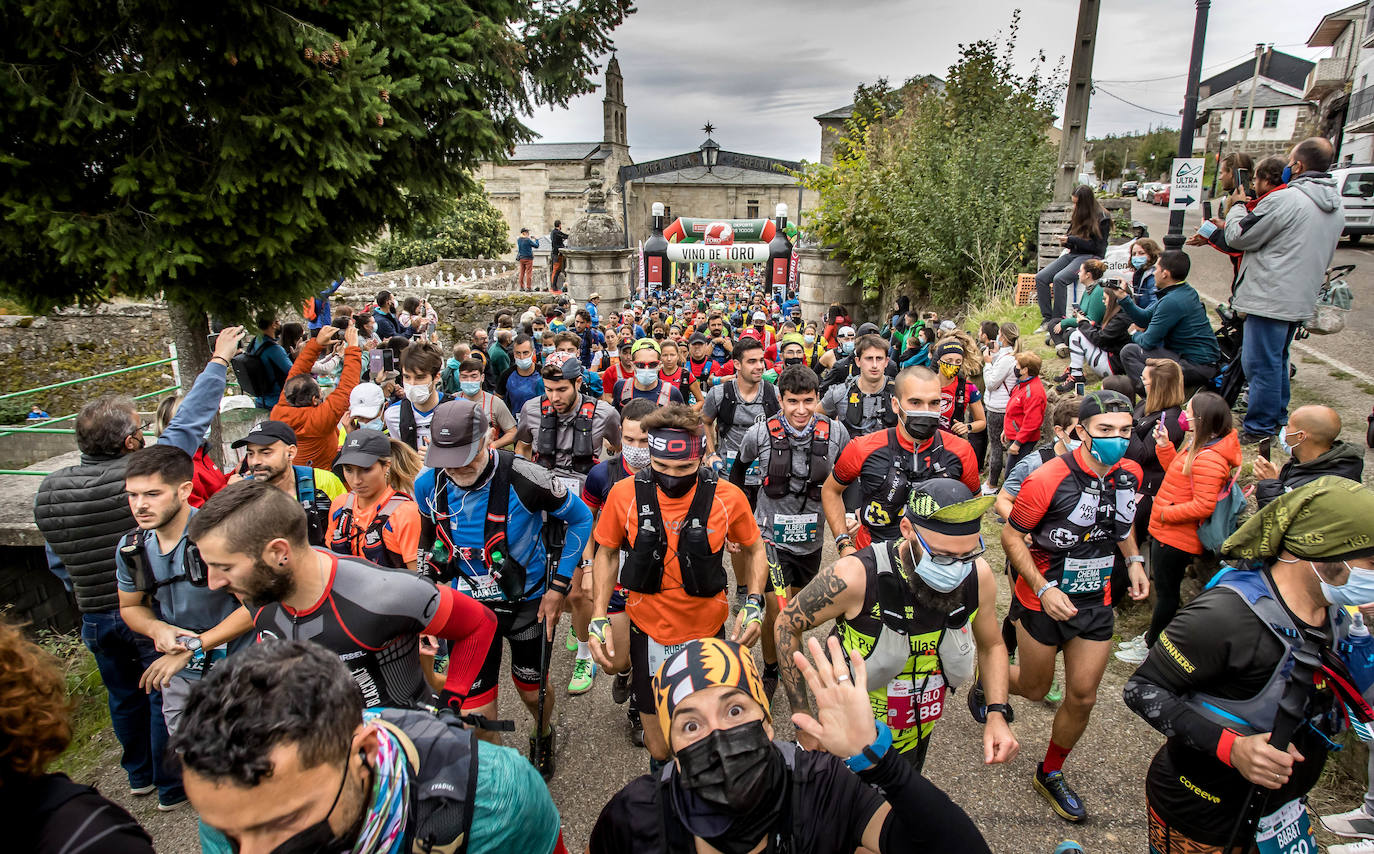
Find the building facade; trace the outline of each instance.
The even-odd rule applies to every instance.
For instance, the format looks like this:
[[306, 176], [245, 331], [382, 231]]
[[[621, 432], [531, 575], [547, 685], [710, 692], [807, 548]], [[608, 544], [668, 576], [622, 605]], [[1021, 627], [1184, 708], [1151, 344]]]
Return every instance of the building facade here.
[[1318, 103], [1318, 132], [1332, 141], [1337, 150], [1336, 162], [1343, 165], [1374, 162], [1374, 84], [1374, 39], [1371, 35], [1371, 27], [1374, 23], [1374, 4], [1360, 2], [1330, 13], [1321, 18], [1307, 43], [1309, 47], [1330, 47], [1330, 56], [1319, 59], [1307, 78], [1304, 95]]
[[1257, 72], [1255, 60], [1248, 60], [1209, 78], [1200, 85], [1194, 150], [1212, 157], [1240, 151], [1257, 160], [1270, 155], [1285, 157], [1297, 142], [1318, 133], [1318, 104], [1304, 95], [1305, 82], [1315, 63], [1270, 49], [1260, 55]]

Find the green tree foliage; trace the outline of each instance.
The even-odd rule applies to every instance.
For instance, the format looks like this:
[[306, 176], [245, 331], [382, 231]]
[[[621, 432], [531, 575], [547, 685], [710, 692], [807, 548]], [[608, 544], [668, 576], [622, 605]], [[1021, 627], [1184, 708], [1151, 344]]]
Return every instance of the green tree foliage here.
[[819, 192], [819, 205], [811, 212], [807, 227], [838, 256], [870, 293], [888, 282], [905, 282], [909, 289], [927, 289], [936, 302], [959, 302], [989, 287], [1015, 267], [1034, 240], [1039, 210], [1048, 199], [1055, 154], [1045, 135], [1062, 87], [1057, 72], [1045, 75], [1043, 54], [1029, 75], [1016, 74], [1012, 60], [1020, 14], [1016, 14], [1007, 37], [961, 45], [959, 62], [949, 68], [943, 94], [918, 88], [902, 91], [902, 107], [884, 120], [872, 121], [866, 117], [888, 115], [881, 107], [891, 99], [885, 83], [856, 92], [856, 106], [868, 100], [880, 106], [856, 109], [845, 136], [836, 142], [834, 165], [809, 166], [802, 175], [805, 185]]
[[0, 5], [0, 291], [39, 309], [123, 295], [145, 297], [161, 292], [180, 309], [242, 319], [263, 306], [290, 304], [358, 266], [357, 246], [371, 243], [385, 225], [402, 234], [436, 218], [453, 199], [477, 190], [471, 173], [481, 159], [499, 159], [533, 134], [520, 119], [538, 105], [560, 105], [594, 89], [595, 57], [611, 48], [609, 33], [634, 9], [630, 0], [513, 0], [481, 2], [310, 0], [187, 3], [176, 0], [46, 0]]
[[423, 226], [406, 235], [380, 241], [375, 251], [380, 270], [392, 270], [428, 264], [443, 258], [494, 258], [509, 251], [511, 245], [507, 238], [509, 227], [501, 213], [490, 203], [480, 188], [459, 198], [451, 210], [434, 224]]
[[1179, 140], [1179, 130], [1160, 129], [1151, 132], [1140, 138], [1131, 159], [1146, 173], [1145, 181], [1168, 181], [1173, 159], [1177, 156]]
[[1123, 166], [1121, 158], [1115, 151], [1107, 150], [1096, 157], [1095, 167], [1098, 178], [1102, 181], [1110, 181], [1120, 178]]

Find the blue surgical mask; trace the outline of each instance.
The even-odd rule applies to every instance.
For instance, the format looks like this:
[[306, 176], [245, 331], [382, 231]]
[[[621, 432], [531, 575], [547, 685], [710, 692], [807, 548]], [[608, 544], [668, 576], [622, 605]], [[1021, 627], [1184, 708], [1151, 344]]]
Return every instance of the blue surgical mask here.
[[520, 358], [516, 358], [515, 361], [516, 366], [519, 370], [524, 371], [529, 370], [533, 365], [533, 359], [531, 358], [524, 359]]
[[841, 342], [841, 350], [845, 355], [850, 355], [854, 352], [855, 342], [851, 340], [848, 340]]
[[[1279, 443], [1284, 453], [1292, 457], [1296, 445], [1291, 445], [1287, 440], [1287, 426], [1285, 425], [1280, 428], [1278, 436]], [[1303, 439], [1298, 441], [1299, 446], [1305, 439], [1305, 435]], [[1301, 433], [1304, 431], [1297, 431]]]
[[[973, 570], [975, 561], [957, 561], [949, 563], [936, 563], [927, 550], [921, 548], [921, 557], [914, 566], [914, 570], [924, 583], [940, 593], [949, 593], [959, 587]], [[913, 544], [913, 548], [919, 547]]]
[[1076, 451], [1082, 445], [1082, 441], [1079, 439], [1070, 439], [1064, 443], [1067, 450], [1072, 453]]
[[634, 372], [636, 382], [643, 386], [657, 385], [659, 373], [657, 368], [636, 368]]
[[473, 380], [469, 381], [460, 381], [460, 386], [461, 392], [465, 395], [471, 396], [476, 394], [481, 390], [482, 384], [482, 380]]
[[1091, 437], [1091, 442], [1089, 446], [1089, 451], [1092, 456], [1101, 463], [1108, 466], [1114, 465], [1122, 459], [1128, 447], [1129, 441], [1127, 437]]
[[1281, 183], [1286, 184], [1289, 182], [1293, 174], [1291, 165], [1286, 165], [1282, 171], [1281, 176]]
[[1374, 571], [1351, 567], [1348, 562], [1342, 562], [1351, 573], [1345, 584], [1338, 586], [1330, 585], [1319, 578], [1324, 598], [1333, 605], [1358, 607], [1374, 601]]
[[1132, 256], [1131, 261], [1132, 266], [1137, 269], [1144, 268], [1148, 260], [1148, 256]]
[[553, 345], [544, 345], [542, 349], [543, 354], [547, 356], [548, 355], [554, 352], [555, 348]]
[[375, 430], [381, 432], [386, 431], [384, 418], [379, 415], [378, 417], [366, 422], [359, 423], [359, 429], [366, 429]]

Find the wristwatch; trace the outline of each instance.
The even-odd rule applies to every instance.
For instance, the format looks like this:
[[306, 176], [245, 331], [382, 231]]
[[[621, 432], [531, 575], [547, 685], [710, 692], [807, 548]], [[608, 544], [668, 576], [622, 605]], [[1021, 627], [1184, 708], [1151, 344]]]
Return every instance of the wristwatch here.
[[876, 737], [873, 743], [866, 747], [858, 754], [843, 760], [846, 765], [851, 771], [858, 772], [866, 770], [877, 764], [892, 746], [892, 732], [886, 724], [880, 721], [875, 721]]
[[985, 706], [986, 713], [997, 712], [1002, 713], [1006, 722], [1011, 723], [1015, 716], [1009, 703], [990, 703]]
[[1126, 557], [1126, 563], [1138, 563], [1143, 565], [1145, 562], [1144, 556], [1137, 554]]

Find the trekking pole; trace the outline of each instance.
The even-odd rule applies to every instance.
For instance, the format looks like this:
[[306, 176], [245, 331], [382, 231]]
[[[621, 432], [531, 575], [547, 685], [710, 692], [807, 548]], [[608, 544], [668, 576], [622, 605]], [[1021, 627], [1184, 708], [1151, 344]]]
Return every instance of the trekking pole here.
[[[544, 722], [547, 694], [547, 688], [552, 642], [549, 638], [549, 626], [541, 626], [540, 678], [537, 708], [536, 733], [531, 752], [531, 761], [540, 769], [539, 754], [544, 735]], [[560, 559], [566, 533], [566, 526], [561, 520], [545, 517], [544, 532], [546, 554], [543, 595], [548, 595], [550, 583]]]

